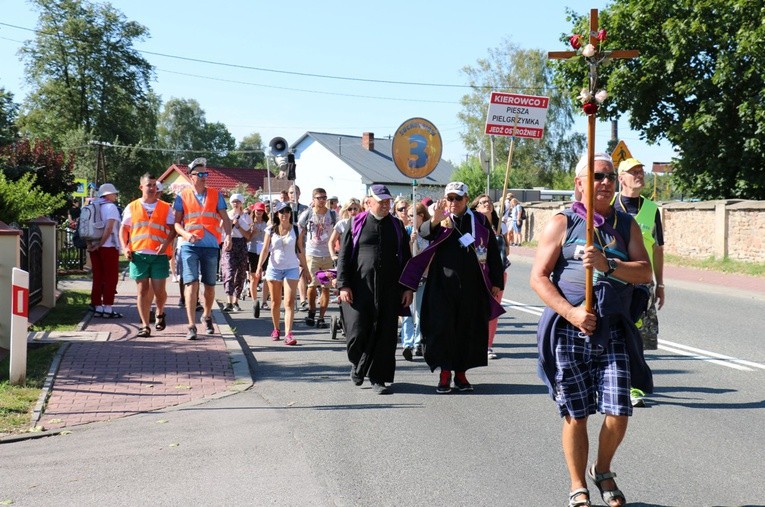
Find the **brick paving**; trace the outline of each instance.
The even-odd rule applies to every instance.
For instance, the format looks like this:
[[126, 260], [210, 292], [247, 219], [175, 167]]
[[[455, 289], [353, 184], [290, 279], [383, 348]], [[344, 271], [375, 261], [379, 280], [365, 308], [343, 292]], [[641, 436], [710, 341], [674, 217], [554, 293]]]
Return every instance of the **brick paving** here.
[[202, 324], [197, 326], [200, 332], [196, 341], [187, 341], [185, 311], [178, 306], [178, 296], [169, 296], [166, 309], [167, 327], [163, 332], [152, 329], [152, 336], [145, 338], [135, 337], [141, 324], [137, 313], [134, 282], [127, 280], [120, 283], [114, 309], [125, 317], [118, 319], [91, 318], [83, 331], [110, 332], [108, 341], [70, 343], [62, 356], [44, 412], [38, 424], [49, 430], [100, 421], [105, 421], [138, 413], [157, 410], [227, 392], [234, 382], [234, 373], [225, 342], [217, 325], [215, 335], [205, 335]]

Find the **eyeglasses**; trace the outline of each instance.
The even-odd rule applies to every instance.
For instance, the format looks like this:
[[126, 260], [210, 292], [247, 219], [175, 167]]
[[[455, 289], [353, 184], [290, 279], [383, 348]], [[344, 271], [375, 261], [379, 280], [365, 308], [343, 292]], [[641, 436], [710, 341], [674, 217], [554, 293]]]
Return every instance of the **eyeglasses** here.
[[479, 205], [492, 205], [492, 203], [491, 201], [483, 200], [476, 203]]
[[615, 182], [617, 178], [617, 177], [616, 173], [612, 172], [606, 173], [600, 173], [596, 172], [593, 174], [594, 180], [599, 182], [605, 180], [603, 179], [608, 179], [609, 182]]
[[290, 213], [291, 211], [291, 209], [286, 209], [286, 208], [278, 211], [278, 213], [282, 214], [283, 213]]
[[403, 212], [407, 210], [407, 208], [405, 207], [399, 207], [401, 208], [397, 208], [398, 213], [399, 212]]
[[197, 173], [192, 173], [192, 176], [196, 176], [202, 178], [207, 177], [209, 176], [209, 172], [195, 172]]
[[358, 212], [359, 210], [359, 208], [355, 207], [351, 208], [348, 208], [348, 211], [351, 212]]
[[461, 202], [464, 198], [464, 196], [456, 195], [454, 196], [450, 196], [446, 197], [446, 200], [449, 202], [458, 201], [456, 202]]
[[323, 196], [314, 196], [315, 199], [322, 200], [326, 200], [327, 198], [327, 196], [325, 195]]

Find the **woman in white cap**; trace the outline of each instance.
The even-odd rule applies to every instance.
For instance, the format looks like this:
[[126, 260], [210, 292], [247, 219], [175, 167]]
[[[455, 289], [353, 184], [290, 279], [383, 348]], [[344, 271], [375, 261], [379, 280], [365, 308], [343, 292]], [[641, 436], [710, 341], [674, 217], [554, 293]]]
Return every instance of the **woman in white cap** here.
[[224, 290], [227, 296], [227, 302], [223, 311], [241, 311], [238, 300], [242, 293], [248, 273], [248, 243], [251, 237], [253, 226], [253, 221], [249, 214], [244, 211], [243, 204], [244, 198], [242, 194], [236, 193], [231, 195], [229, 201], [233, 208], [228, 212], [232, 225], [231, 231], [232, 245], [230, 251], [223, 251], [222, 266]]
[[113, 308], [118, 280], [119, 268], [120, 243], [118, 233], [120, 218], [120, 213], [116, 205], [118, 190], [110, 183], [104, 183], [99, 187], [98, 198], [95, 202], [99, 209], [100, 221], [104, 223], [104, 228], [101, 238], [87, 242], [87, 250], [90, 255], [92, 270], [91, 309], [95, 317], [112, 318], [121, 318], [122, 314], [115, 312]]

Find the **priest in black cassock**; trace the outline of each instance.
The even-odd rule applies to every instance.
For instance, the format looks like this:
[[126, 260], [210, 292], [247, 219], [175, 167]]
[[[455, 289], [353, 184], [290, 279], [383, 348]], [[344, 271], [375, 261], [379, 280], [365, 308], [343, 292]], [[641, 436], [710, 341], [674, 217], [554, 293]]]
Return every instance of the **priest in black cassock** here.
[[339, 290], [349, 360], [352, 364], [351, 377], [356, 386], [362, 385], [365, 377], [369, 378], [374, 392], [378, 394], [390, 394], [390, 389], [386, 384], [394, 381], [398, 318], [402, 311], [408, 311], [414, 293], [397, 282], [406, 263], [411, 257], [409, 238], [401, 221], [390, 213], [392, 195], [384, 185], [376, 184], [370, 186], [366, 204], [366, 211], [355, 216], [342, 238], [338, 259], [336, 284]]
[[461, 392], [472, 391], [473, 387], [466, 378], [465, 372], [470, 368], [487, 365], [488, 322], [505, 311], [493, 297], [504, 287], [503, 266], [494, 234], [483, 214], [472, 212], [468, 207], [468, 186], [462, 182], [450, 182], [445, 189], [445, 198], [436, 202], [432, 219], [421, 224], [419, 232], [424, 239], [431, 241], [430, 245], [408, 263], [400, 280], [407, 288], [416, 288], [424, 269], [428, 270], [422, 305], [420, 326], [423, 337], [425, 359], [432, 371], [440, 367], [440, 376], [436, 392], [443, 394], [451, 392], [452, 372], [454, 372], [454, 387]]

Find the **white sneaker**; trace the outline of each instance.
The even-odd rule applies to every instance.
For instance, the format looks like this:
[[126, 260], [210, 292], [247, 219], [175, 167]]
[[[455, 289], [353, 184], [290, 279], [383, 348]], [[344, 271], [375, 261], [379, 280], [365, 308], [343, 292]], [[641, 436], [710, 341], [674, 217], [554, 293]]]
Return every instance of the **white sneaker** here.
[[496, 359], [498, 358], [497, 354], [493, 352], [493, 349], [489, 348], [488, 351], [488, 359]]

